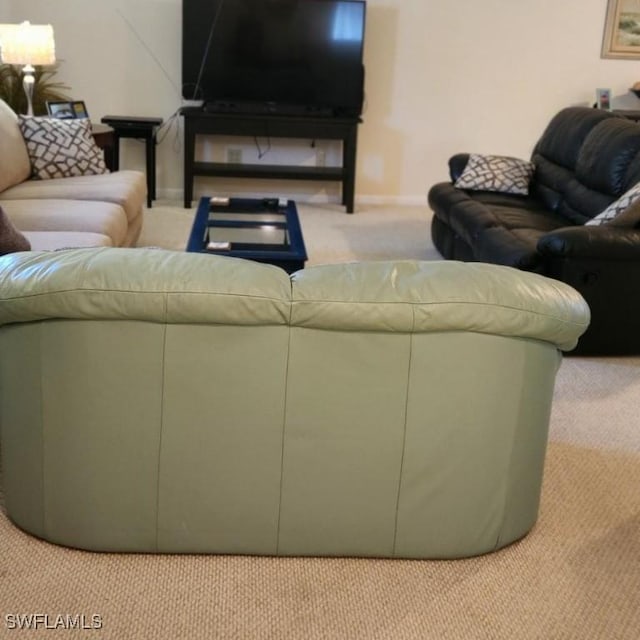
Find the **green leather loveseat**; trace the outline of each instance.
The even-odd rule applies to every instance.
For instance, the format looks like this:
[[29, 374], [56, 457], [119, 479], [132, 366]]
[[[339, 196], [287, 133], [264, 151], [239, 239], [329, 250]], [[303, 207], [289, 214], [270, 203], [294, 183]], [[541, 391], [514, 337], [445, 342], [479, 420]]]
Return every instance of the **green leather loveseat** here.
[[276, 267], [229, 258], [155, 250], [109, 248], [11, 254], [0, 259], [0, 420], [6, 511], [20, 528], [54, 543], [102, 551], [454, 558], [491, 552], [527, 534], [537, 517], [554, 381], [562, 349], [571, 349], [588, 324], [590, 312], [580, 295], [563, 283], [502, 266], [448, 262], [377, 262], [315, 266], [289, 276]]

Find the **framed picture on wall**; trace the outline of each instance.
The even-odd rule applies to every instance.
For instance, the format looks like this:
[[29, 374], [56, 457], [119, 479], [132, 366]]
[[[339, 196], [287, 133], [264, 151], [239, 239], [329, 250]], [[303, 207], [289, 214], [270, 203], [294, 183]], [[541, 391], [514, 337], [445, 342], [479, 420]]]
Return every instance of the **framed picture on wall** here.
[[640, 2], [636, 0], [608, 0], [601, 56], [605, 58], [617, 58], [640, 59]]

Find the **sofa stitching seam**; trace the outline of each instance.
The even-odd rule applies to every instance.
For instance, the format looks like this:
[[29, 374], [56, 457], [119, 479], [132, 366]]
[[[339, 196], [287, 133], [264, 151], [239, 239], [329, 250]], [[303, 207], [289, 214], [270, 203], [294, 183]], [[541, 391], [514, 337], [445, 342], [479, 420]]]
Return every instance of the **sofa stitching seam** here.
[[[160, 405], [159, 409], [160, 413], [160, 424], [157, 447], [158, 447], [157, 467], [156, 482], [155, 545], [156, 552], [159, 552], [159, 532], [160, 510], [160, 493], [161, 471], [162, 444], [164, 432], [164, 397], [166, 380], [165, 375], [166, 348], [167, 332], [167, 323], [165, 322], [162, 329], [163, 335], [162, 343], [161, 372], [161, 384]], [[165, 295], [164, 306], [164, 313], [166, 319], [168, 302]]]
[[413, 339], [416, 322], [415, 309], [412, 309], [412, 322], [411, 331], [409, 335], [409, 356], [407, 366], [407, 373], [404, 412], [404, 420], [402, 440], [402, 447], [400, 459], [400, 466], [398, 476], [398, 486], [396, 500], [393, 542], [392, 549], [392, 556], [397, 557], [397, 541], [399, 512], [402, 483], [406, 446], [407, 433], [408, 411], [411, 372], [413, 348]]

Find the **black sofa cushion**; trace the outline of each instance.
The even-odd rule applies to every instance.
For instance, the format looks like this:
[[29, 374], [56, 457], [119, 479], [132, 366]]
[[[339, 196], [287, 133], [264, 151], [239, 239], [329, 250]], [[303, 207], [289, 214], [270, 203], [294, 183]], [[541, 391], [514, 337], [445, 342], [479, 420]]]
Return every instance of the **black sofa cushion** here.
[[582, 224], [602, 211], [636, 182], [640, 181], [640, 127], [634, 123], [606, 111], [576, 107], [563, 110], [552, 119], [533, 151], [532, 158], [536, 168], [533, 184], [534, 197], [542, 201], [546, 208], [557, 211], [571, 222]]

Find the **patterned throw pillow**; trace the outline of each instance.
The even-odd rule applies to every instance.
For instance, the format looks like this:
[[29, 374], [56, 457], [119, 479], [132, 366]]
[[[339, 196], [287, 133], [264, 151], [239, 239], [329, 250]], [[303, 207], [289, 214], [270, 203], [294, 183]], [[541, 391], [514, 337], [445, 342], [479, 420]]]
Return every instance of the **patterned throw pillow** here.
[[463, 189], [490, 191], [524, 195], [528, 195], [529, 189], [529, 184], [534, 172], [534, 166], [531, 162], [516, 158], [505, 156], [498, 156], [475, 154], [470, 154], [466, 167], [454, 184], [455, 187]]
[[603, 211], [590, 220], [584, 223], [587, 225], [602, 225], [611, 221], [619, 215], [626, 211], [634, 202], [640, 198], [640, 182], [639, 182], [612, 203]]
[[102, 152], [96, 144], [91, 133], [91, 123], [88, 119], [69, 120], [41, 117], [34, 117], [19, 115], [20, 129], [25, 140], [32, 167], [32, 177], [38, 179], [47, 179], [108, 173]]

